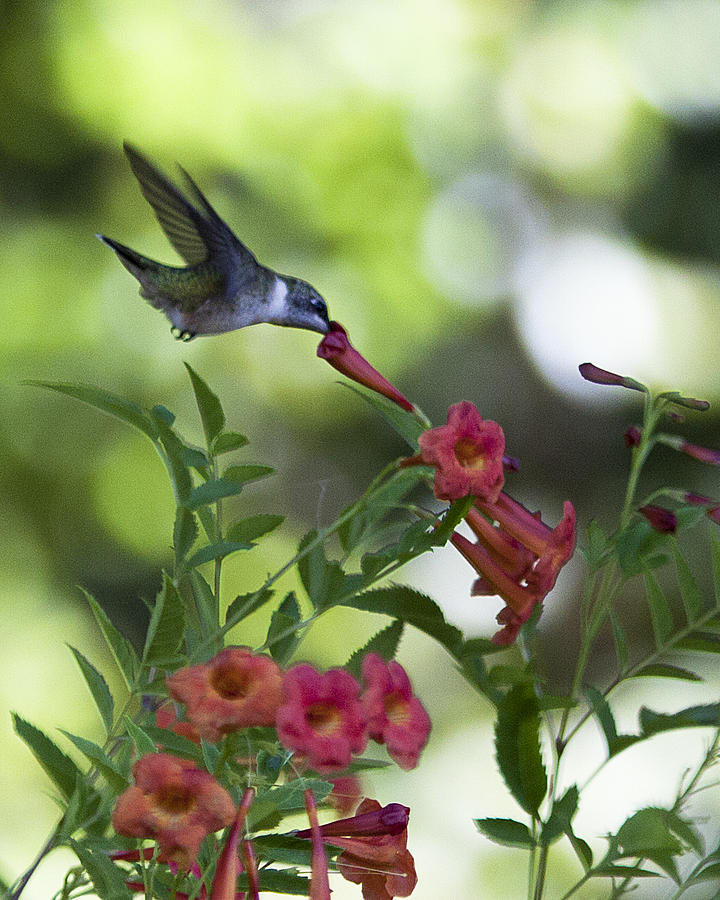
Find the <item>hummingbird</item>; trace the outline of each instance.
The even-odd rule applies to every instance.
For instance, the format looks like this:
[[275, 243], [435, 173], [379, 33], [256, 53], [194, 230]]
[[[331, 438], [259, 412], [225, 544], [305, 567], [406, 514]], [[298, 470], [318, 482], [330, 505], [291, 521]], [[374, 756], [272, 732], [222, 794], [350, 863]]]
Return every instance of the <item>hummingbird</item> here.
[[200, 334], [217, 334], [264, 322], [310, 330], [325, 334], [330, 330], [327, 306], [320, 294], [306, 281], [279, 273], [260, 264], [253, 253], [239, 240], [217, 213], [189, 175], [180, 167], [194, 201], [190, 201], [170, 180], [129, 143], [124, 142], [124, 149], [145, 198], [151, 205], [158, 221], [170, 242], [187, 264], [183, 267], [166, 265], [149, 258], [100, 233], [98, 238], [113, 250], [123, 265], [140, 283], [140, 295], [154, 307], [163, 311], [171, 323], [171, 333], [179, 340], [188, 341]]

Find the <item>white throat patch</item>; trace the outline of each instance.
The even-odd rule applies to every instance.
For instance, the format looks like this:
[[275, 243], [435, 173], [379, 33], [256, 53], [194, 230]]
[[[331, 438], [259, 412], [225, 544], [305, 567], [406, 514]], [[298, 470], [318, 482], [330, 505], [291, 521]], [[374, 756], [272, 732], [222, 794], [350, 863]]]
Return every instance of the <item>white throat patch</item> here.
[[286, 313], [285, 302], [288, 292], [288, 286], [281, 278], [276, 277], [271, 291], [269, 295], [269, 301], [267, 313], [269, 321], [273, 321], [279, 319], [283, 319]]

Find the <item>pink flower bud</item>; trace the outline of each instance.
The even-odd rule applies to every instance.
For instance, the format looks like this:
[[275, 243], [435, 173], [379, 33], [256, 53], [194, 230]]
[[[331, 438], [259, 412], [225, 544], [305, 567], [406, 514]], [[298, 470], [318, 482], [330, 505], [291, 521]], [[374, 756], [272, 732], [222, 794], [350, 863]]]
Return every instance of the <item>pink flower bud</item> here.
[[638, 511], [645, 517], [652, 527], [652, 528], [661, 533], [675, 533], [677, 526], [677, 517], [674, 512], [665, 508], [651, 504], [638, 508]]

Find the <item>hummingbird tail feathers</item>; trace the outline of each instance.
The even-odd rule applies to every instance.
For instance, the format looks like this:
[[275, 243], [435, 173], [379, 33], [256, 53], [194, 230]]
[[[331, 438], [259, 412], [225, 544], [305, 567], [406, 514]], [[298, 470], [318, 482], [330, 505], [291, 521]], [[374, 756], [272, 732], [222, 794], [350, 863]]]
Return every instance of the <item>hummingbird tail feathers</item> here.
[[140, 279], [143, 274], [149, 270], [156, 269], [158, 264], [154, 261], [140, 254], [123, 244], [98, 233], [97, 238], [100, 240], [114, 251], [122, 263], [136, 278]]

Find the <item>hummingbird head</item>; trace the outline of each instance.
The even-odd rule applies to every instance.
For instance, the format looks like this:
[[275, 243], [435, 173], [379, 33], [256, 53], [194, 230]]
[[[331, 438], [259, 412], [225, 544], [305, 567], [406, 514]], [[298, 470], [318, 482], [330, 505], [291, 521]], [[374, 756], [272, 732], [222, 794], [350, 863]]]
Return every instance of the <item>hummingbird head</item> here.
[[301, 279], [285, 278], [289, 293], [285, 299], [285, 313], [282, 320], [277, 323], [286, 326], [304, 328], [316, 331], [322, 334], [328, 334], [330, 327], [327, 306], [325, 301], [311, 285]]

